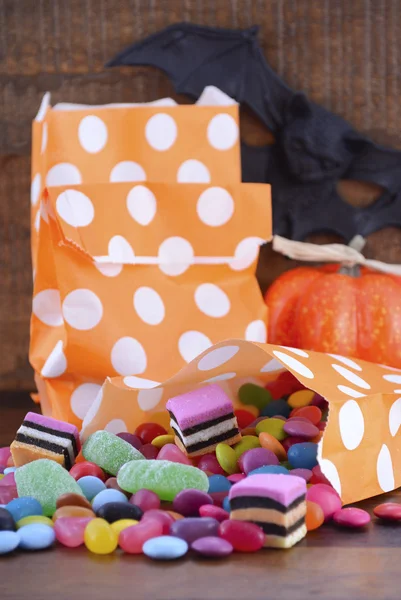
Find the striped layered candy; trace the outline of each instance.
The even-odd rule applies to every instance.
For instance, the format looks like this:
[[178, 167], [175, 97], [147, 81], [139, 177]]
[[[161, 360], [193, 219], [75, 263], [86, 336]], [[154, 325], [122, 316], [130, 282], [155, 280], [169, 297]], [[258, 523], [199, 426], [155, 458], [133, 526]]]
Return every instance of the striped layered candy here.
[[305, 523], [306, 507], [306, 483], [304, 479], [296, 476], [281, 474], [258, 474], [252, 475], [232, 486], [229, 493], [231, 511], [230, 518], [236, 520], [250, 521], [260, 526], [265, 534], [265, 547], [290, 548], [298, 542], [305, 536], [307, 531]]
[[80, 450], [80, 446], [79, 433], [77, 427], [61, 421], [48, 417], [43, 416], [32, 412], [28, 412], [17, 432], [14, 440], [10, 447], [15, 466], [19, 467], [27, 463], [40, 459], [50, 459], [69, 469], [73, 466], [76, 457]]

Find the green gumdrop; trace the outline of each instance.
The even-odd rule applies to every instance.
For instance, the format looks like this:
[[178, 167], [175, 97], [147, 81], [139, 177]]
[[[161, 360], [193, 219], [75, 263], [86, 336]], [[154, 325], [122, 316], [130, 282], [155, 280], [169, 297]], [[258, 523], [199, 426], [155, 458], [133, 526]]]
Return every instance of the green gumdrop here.
[[62, 494], [69, 493], [84, 495], [80, 487], [72, 476], [59, 464], [54, 461], [47, 459], [38, 459], [19, 468], [15, 471], [15, 479], [19, 498], [26, 496], [35, 498], [42, 505], [44, 516], [52, 516], [56, 510], [56, 501]]
[[261, 446], [258, 437], [249, 435], [242, 437], [241, 441], [237, 443], [234, 447], [237, 459], [246, 451], [255, 448], [260, 448]]
[[141, 489], [147, 489], [156, 493], [161, 500], [172, 501], [179, 492], [186, 489], [195, 489], [207, 492], [209, 487], [209, 481], [207, 475], [202, 471], [195, 467], [165, 460], [147, 461], [132, 461], [124, 465], [120, 470], [117, 477], [117, 483], [124, 490], [134, 494]]
[[239, 388], [238, 393], [239, 399], [242, 404], [247, 405], [251, 405], [257, 407], [260, 411], [264, 409], [273, 399], [271, 394], [269, 391], [262, 387], [252, 383], [246, 383]]
[[88, 438], [82, 448], [82, 452], [85, 459], [96, 464], [109, 474], [116, 475], [121, 467], [126, 463], [135, 460], [145, 460], [144, 456], [135, 448], [130, 444], [116, 435], [103, 430], [94, 433]]
[[284, 440], [287, 436], [283, 429], [284, 425], [285, 425], [285, 421], [275, 418], [270, 418], [259, 422], [256, 426], [256, 432], [258, 436], [263, 432], [267, 432], [280, 441]]

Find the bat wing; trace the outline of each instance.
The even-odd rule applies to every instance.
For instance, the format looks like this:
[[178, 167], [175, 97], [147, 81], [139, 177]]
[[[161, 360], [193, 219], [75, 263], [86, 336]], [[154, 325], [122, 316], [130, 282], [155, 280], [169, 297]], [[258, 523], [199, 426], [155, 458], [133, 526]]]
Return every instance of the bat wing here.
[[364, 151], [355, 157], [350, 166], [344, 178], [360, 181], [370, 182], [379, 185], [389, 192], [394, 194], [401, 190], [401, 151], [383, 147], [373, 143], [369, 142], [366, 146]]
[[401, 192], [395, 195], [385, 192], [375, 203], [359, 211], [357, 218], [358, 226], [358, 233], [365, 237], [386, 227], [401, 227]]
[[214, 85], [236, 100], [249, 106], [267, 127], [275, 131], [282, 125], [285, 109], [291, 100], [293, 93], [267, 64], [257, 41], [258, 26], [245, 30], [234, 30], [218, 28], [204, 27], [188, 23], [180, 23], [168, 27], [131, 46], [112, 59], [106, 66], [131, 65], [146, 65], [161, 69], [171, 80], [177, 92], [198, 98], [206, 86]]

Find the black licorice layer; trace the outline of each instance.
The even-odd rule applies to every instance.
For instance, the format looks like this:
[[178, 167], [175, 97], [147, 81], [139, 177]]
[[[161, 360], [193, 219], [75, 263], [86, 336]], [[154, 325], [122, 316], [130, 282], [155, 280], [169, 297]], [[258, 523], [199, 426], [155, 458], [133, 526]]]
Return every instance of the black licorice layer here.
[[[214, 419], [207, 421], [201, 423], [185, 429], [181, 430], [183, 435], [186, 436], [196, 433], [213, 426], [235, 417], [234, 413], [231, 412], [224, 415]], [[177, 427], [179, 427], [178, 421], [173, 413], [169, 411], [170, 416], [173, 421], [177, 424]]]
[[24, 420], [21, 426], [24, 426], [46, 433], [65, 439], [68, 439], [72, 444], [74, 455], [76, 456], [78, 453], [77, 445], [75, 436], [73, 434], [63, 431], [44, 426], [28, 420]]
[[238, 496], [230, 499], [230, 504], [231, 510], [253, 508], [272, 509], [284, 514], [292, 510], [305, 501], [305, 495], [303, 494], [294, 500], [290, 505], [286, 506], [271, 498], [259, 496]]
[[263, 530], [266, 535], [274, 535], [283, 537], [287, 537], [293, 533], [299, 528], [304, 525], [305, 521], [304, 516], [292, 525], [288, 527], [283, 526], [272, 523], [263, 522], [251, 520]]
[[16, 437], [16, 441], [22, 443], [38, 447], [64, 456], [66, 469], [69, 470], [72, 466], [68, 449], [61, 446], [55, 443], [25, 435], [17, 432]]
[[238, 428], [234, 428], [228, 431], [210, 438], [207, 440], [200, 442], [187, 446], [184, 442], [181, 434], [177, 429], [173, 427], [174, 432], [180, 440], [183, 445], [188, 453], [192, 453], [218, 443], [223, 442], [239, 434]]

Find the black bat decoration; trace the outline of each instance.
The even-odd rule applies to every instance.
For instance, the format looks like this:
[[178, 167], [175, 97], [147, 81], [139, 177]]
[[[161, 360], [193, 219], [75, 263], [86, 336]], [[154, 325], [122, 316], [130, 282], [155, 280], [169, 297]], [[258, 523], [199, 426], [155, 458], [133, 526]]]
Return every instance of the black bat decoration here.
[[[267, 63], [257, 40], [258, 26], [243, 30], [235, 30], [205, 27], [187, 23], [179, 23], [168, 27], [127, 48], [110, 61], [106, 66], [133, 65], [146, 65], [160, 68], [171, 80], [177, 93], [185, 94], [197, 99], [207, 85], [214, 85], [239, 102], [248, 106], [274, 134], [276, 141], [274, 145], [258, 148], [241, 145], [243, 181], [272, 183], [273, 196], [273, 232], [300, 241], [312, 233], [327, 231], [341, 236], [348, 242], [357, 234], [365, 236], [388, 225], [401, 226], [401, 152], [379, 146], [357, 132], [343, 119], [311, 101], [304, 94], [294, 91], [286, 85]], [[360, 209], [350, 206], [337, 194], [336, 183], [341, 178], [377, 183], [386, 191], [372, 206]]]

